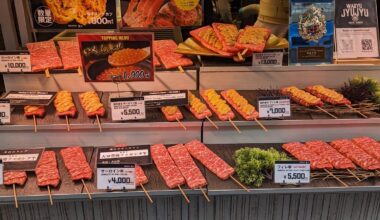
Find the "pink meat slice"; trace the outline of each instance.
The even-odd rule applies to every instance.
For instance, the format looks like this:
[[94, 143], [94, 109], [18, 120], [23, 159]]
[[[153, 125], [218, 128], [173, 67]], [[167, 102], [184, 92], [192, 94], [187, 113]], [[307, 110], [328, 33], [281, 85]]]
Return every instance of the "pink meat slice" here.
[[158, 57], [163, 65], [166, 69], [177, 68], [178, 66], [182, 66], [182, 67], [186, 66], [190, 66], [194, 63], [190, 59], [185, 57], [184, 55], [176, 53], [175, 51], [177, 47], [177, 44], [172, 40], [158, 40], [153, 42], [155, 43], [153, 44], [155, 53]]
[[65, 70], [71, 69], [75, 69], [82, 66], [80, 52], [79, 45], [77, 41], [59, 41], [58, 43], [60, 50], [59, 50], [61, 58], [62, 58], [63, 65]]
[[197, 165], [195, 163], [185, 146], [183, 144], [179, 144], [168, 148], [168, 150], [172, 158], [179, 169], [181, 173], [184, 177], [189, 188], [193, 189], [202, 187], [208, 184]]
[[148, 183], [148, 179], [143, 170], [141, 166], [136, 164], [135, 167], [135, 172], [136, 176], [135, 181], [136, 186], [144, 185], [144, 184]]
[[360, 138], [356, 138], [352, 139], [354, 143], [367, 153], [378, 160], [379, 162], [380, 160], [380, 143], [374, 139], [373, 139], [369, 137], [358, 137]]
[[168, 187], [172, 189], [177, 187], [185, 183], [185, 180], [175, 163], [170, 156], [169, 152], [163, 144], [156, 144], [158, 145], [153, 145], [150, 147], [151, 153], [152, 158], [159, 172], [163, 178]]
[[184, 145], [192, 156], [198, 160], [208, 169], [220, 178], [220, 179], [225, 180], [229, 178], [230, 176], [234, 174], [235, 170], [229, 165], [219, 157], [202, 143], [198, 140], [194, 140]]
[[47, 69], [51, 69], [62, 68], [62, 63], [57, 51], [57, 50], [53, 41], [41, 41], [43, 42], [27, 43], [27, 47], [29, 52], [31, 56], [31, 61], [32, 71], [34, 72], [43, 71]]

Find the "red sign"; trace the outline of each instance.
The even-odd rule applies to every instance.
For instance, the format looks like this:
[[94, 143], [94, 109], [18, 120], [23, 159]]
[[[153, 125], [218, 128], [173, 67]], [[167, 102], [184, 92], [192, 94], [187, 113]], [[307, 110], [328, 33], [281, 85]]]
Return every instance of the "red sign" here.
[[117, 34], [79, 34], [78, 37], [85, 80], [87, 82], [119, 82], [142, 81], [154, 81], [153, 52], [152, 47], [153, 37], [153, 33], [119, 33]]

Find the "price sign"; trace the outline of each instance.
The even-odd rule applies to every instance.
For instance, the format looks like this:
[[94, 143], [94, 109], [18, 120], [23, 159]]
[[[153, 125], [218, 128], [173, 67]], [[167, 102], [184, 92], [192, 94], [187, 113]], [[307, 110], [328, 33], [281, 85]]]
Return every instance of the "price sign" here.
[[290, 117], [291, 115], [290, 99], [287, 97], [259, 97], [258, 99], [259, 113], [259, 117], [262, 118], [277, 118]]
[[188, 94], [187, 90], [170, 90], [172, 91], [167, 91], [147, 92], [142, 92], [142, 97], [143, 95], [146, 102], [146, 107], [149, 108], [155, 108], [165, 106], [170, 106], [174, 105], [179, 106], [183, 106], [188, 104]]
[[128, 97], [126, 98], [111, 98], [111, 103], [112, 121], [116, 121], [137, 120], [146, 118], [145, 104], [144, 97]]
[[9, 91], [4, 97], [5, 99], [9, 99], [11, 103], [11, 105], [41, 105], [46, 106], [50, 104], [53, 100], [55, 98], [56, 92], [36, 91]]
[[4, 170], [9, 171], [15, 171], [19, 170], [26, 171], [34, 171], [35, 168], [39, 160], [41, 155], [44, 150], [44, 148], [31, 148], [27, 149], [18, 149], [0, 150], [0, 159], [4, 164]]
[[30, 56], [28, 53], [18, 52], [6, 52], [8, 53], [3, 52], [5, 53], [0, 53], [0, 72], [5, 72], [3, 73], [10, 72], [31, 72], [31, 65]]
[[132, 164], [147, 165], [153, 163], [150, 154], [150, 145], [143, 145], [141, 146], [135, 146], [113, 147], [97, 147], [97, 164], [107, 164], [111, 163], [124, 164]]
[[263, 53], [253, 53], [253, 57], [252, 64], [254, 66], [282, 66], [283, 56], [283, 52], [267, 52]]
[[0, 99], [0, 125], [3, 124], [9, 124], [10, 122], [11, 115], [10, 108], [10, 101], [6, 99]]
[[4, 168], [3, 170], [4, 167], [2, 162], [0, 159], [0, 185], [3, 185], [3, 175], [4, 171], [3, 173]]
[[110, 190], [123, 190], [134, 189], [136, 188], [135, 183], [135, 164], [97, 164], [97, 189]]
[[274, 173], [274, 181], [275, 183], [286, 184], [301, 184], [310, 183], [310, 162], [308, 161], [277, 161], [275, 162]]

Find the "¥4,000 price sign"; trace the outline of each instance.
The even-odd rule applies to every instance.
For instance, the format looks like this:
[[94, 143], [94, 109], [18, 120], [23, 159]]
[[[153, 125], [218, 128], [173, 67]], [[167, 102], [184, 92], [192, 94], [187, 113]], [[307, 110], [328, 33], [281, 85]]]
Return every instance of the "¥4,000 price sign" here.
[[97, 189], [112, 190], [127, 190], [136, 188], [135, 183], [135, 164], [97, 164]]
[[145, 104], [144, 97], [129, 97], [127, 98], [111, 98], [111, 103], [112, 121], [116, 121], [137, 120], [146, 118]]
[[276, 161], [275, 163], [274, 174], [274, 181], [275, 183], [286, 184], [301, 184], [310, 183], [310, 162], [308, 161]]
[[287, 97], [261, 97], [258, 99], [259, 113], [259, 117], [262, 118], [278, 118], [289, 117], [291, 116], [291, 112], [290, 99]]

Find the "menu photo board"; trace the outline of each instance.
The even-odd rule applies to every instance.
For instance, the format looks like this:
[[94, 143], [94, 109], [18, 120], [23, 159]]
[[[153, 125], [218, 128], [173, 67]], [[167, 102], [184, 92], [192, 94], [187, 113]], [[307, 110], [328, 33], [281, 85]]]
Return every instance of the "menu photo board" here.
[[168, 28], [178, 26], [184, 27], [187, 26], [198, 26], [202, 25], [203, 17], [203, 0], [121, 0], [121, 13], [122, 17], [121, 26], [129, 28]]
[[378, 33], [378, 18], [376, 0], [336, 0], [336, 10], [335, 17], [336, 23], [336, 30], [337, 58], [340, 59], [365, 58], [378, 57], [379, 56]]
[[63, 1], [61, 0], [29, 0], [29, 2], [31, 13], [30, 13], [34, 29], [117, 29], [116, 4], [116, 0], [95, 0], [91, 1], [87, 0], [86, 1], [68, 0]]
[[94, 34], [78, 34], [77, 36], [80, 48], [84, 77], [86, 82], [113, 82], [150, 81], [154, 81], [153, 50], [152, 44], [153, 42], [153, 33], [141, 33], [135, 32], [133, 33]]

